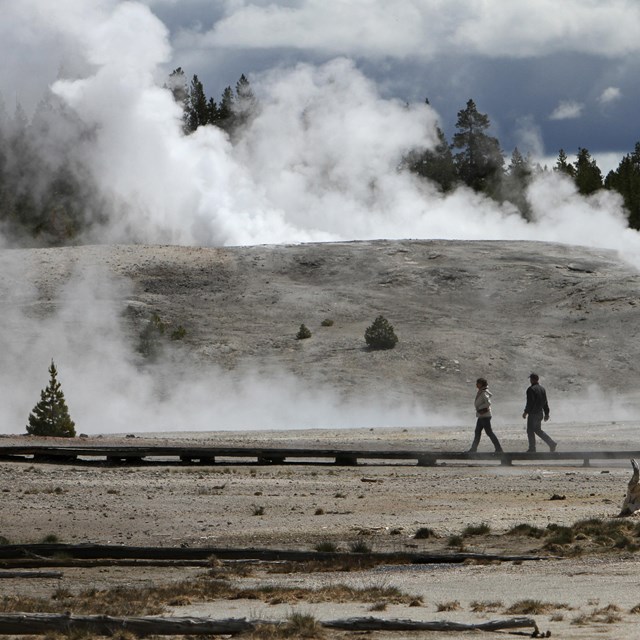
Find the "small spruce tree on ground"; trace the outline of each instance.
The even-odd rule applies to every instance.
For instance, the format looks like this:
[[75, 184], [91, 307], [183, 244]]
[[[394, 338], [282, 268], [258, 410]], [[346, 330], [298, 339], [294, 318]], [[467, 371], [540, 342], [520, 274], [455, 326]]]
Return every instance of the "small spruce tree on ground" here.
[[365, 340], [368, 346], [372, 349], [390, 349], [394, 348], [398, 340], [393, 328], [386, 318], [380, 315], [374, 321], [365, 331]]
[[305, 324], [301, 324], [299, 329], [296, 335], [296, 339], [300, 340], [302, 339], [306, 339], [310, 338], [312, 334], [311, 332]]
[[75, 437], [75, 423], [71, 420], [61, 386], [57, 379], [57, 370], [52, 359], [49, 369], [50, 379], [48, 386], [42, 390], [40, 400], [33, 409], [28, 418], [27, 433], [31, 435], [63, 437]]

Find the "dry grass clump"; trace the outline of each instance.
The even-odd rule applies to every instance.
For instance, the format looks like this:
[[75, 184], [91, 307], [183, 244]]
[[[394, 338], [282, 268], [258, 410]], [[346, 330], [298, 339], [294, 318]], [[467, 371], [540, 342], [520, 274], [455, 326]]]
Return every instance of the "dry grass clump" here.
[[447, 543], [447, 547], [455, 548], [461, 551], [464, 550], [464, 537], [459, 535], [453, 535], [448, 538]]
[[167, 606], [181, 606], [196, 602], [205, 602], [215, 600], [252, 599], [274, 604], [286, 603], [295, 604], [303, 601], [311, 603], [328, 602], [353, 602], [409, 604], [420, 598], [401, 592], [398, 588], [381, 585], [374, 585], [355, 588], [341, 584], [331, 585], [318, 589], [269, 585], [247, 588], [234, 587], [229, 581], [202, 576], [198, 578], [149, 588], [132, 588], [118, 587], [104, 590], [90, 589], [74, 595], [66, 590], [57, 590], [50, 599], [5, 595], [0, 600], [0, 612], [27, 612], [60, 613], [70, 610], [79, 615], [100, 614], [113, 616], [156, 615], [164, 612]]
[[[266, 572], [274, 574], [312, 573], [325, 572], [348, 572], [363, 571], [380, 565], [380, 560], [371, 555], [363, 554], [343, 554], [338, 551], [338, 555], [329, 559], [322, 559], [299, 562], [284, 562], [268, 565], [264, 569]], [[315, 550], [319, 552], [323, 552], [319, 549]]]
[[605, 520], [597, 518], [591, 518], [575, 522], [572, 526], [567, 526], [551, 523], [544, 529], [524, 523], [516, 525], [508, 531], [506, 535], [518, 535], [544, 539], [542, 549], [556, 553], [575, 555], [583, 553], [587, 550], [622, 550], [633, 552], [640, 550], [640, 524], [624, 519], [613, 519]]
[[544, 529], [525, 523], [521, 523], [511, 528], [507, 533], [507, 535], [516, 535], [532, 537], [536, 538], [540, 538], [544, 535], [545, 531]]
[[253, 640], [280, 640], [290, 638], [321, 639], [325, 637], [325, 631], [321, 624], [311, 615], [294, 612], [290, 614], [284, 622], [280, 623], [258, 625], [250, 634], [243, 636]]
[[461, 608], [461, 603], [457, 600], [449, 601], [436, 604], [437, 611], [440, 612], [459, 611]]
[[471, 611], [476, 613], [485, 612], [496, 612], [503, 608], [503, 603], [500, 601], [479, 601], [473, 600], [470, 604]]
[[574, 618], [571, 622], [572, 624], [581, 625], [595, 623], [613, 624], [621, 621], [622, 617], [620, 613], [620, 608], [616, 605], [610, 604], [605, 607], [595, 609], [591, 612], [587, 614], [582, 614]]
[[481, 523], [477, 525], [470, 525], [466, 527], [462, 532], [462, 536], [466, 537], [471, 536], [476, 536], [487, 535], [491, 532], [490, 526], [486, 523]]
[[546, 614], [561, 609], [570, 609], [571, 607], [565, 603], [557, 603], [543, 602], [539, 600], [525, 599], [524, 600], [518, 601], [506, 609], [505, 613], [511, 615], [523, 615]]

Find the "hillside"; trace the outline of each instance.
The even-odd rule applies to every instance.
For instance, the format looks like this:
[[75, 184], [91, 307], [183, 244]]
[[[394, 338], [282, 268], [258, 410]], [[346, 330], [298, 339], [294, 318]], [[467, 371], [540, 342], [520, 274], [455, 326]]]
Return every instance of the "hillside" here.
[[[556, 417], [584, 417], [572, 413], [592, 401], [600, 418], [634, 406], [640, 362], [639, 273], [609, 251], [533, 242], [406, 240], [224, 248], [197, 248], [166, 246], [99, 246], [3, 252], [2, 305], [20, 303], [31, 318], [45, 318], [63, 305], [60, 293], [77, 265], [84, 274], [103, 264], [121, 283], [108, 290], [133, 342], [155, 312], [169, 332], [182, 325], [187, 331], [183, 340], [170, 343], [183, 360], [201, 367], [214, 363], [235, 377], [251, 369], [264, 380], [285, 369], [312, 388], [329, 386], [346, 395], [368, 393], [440, 408], [467, 406], [477, 376], [485, 376], [503, 404], [519, 408], [530, 370], [537, 370], [555, 401]], [[393, 324], [400, 341], [394, 350], [368, 351], [363, 338], [365, 328], [381, 313]], [[17, 296], [15, 289], [26, 277], [35, 287], [37, 300]], [[294, 339], [301, 322], [313, 331], [310, 340]], [[323, 319], [333, 319], [332, 327], [320, 326]]]

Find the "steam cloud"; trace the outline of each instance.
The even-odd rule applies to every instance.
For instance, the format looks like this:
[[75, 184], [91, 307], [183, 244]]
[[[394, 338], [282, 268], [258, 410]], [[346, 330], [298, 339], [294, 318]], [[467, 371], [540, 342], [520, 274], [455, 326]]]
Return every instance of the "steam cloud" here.
[[[96, 132], [90, 144], [76, 149], [115, 212], [104, 235], [91, 241], [165, 243], [188, 245], [237, 245], [384, 238], [511, 239], [543, 240], [616, 249], [640, 266], [640, 236], [627, 228], [619, 196], [606, 191], [584, 199], [571, 182], [556, 174], [543, 175], [533, 182], [528, 193], [534, 221], [527, 223], [510, 205], [502, 206], [462, 187], [447, 196], [398, 168], [404, 153], [418, 141], [426, 148], [434, 147], [438, 114], [426, 104], [408, 105], [381, 97], [375, 85], [344, 57], [319, 66], [301, 64], [292, 68], [276, 69], [251, 79], [262, 109], [233, 146], [219, 128], [203, 127], [187, 138], [181, 132], [180, 110], [162, 84], [171, 55], [167, 29], [145, 4], [110, 0], [64, 0], [51, 12], [44, 0], [26, 0], [20, 3], [2, 3], [7, 19], [1, 33], [15, 43], [20, 33], [25, 65], [42, 42], [61, 56], [62, 72], [50, 88]], [[417, 405], [402, 410], [383, 408], [368, 412], [326, 390], [309, 399], [284, 372], [281, 382], [288, 399], [271, 406], [271, 390], [248, 374], [240, 391], [218, 371], [200, 372], [198, 384], [187, 373], [157, 402], [163, 383], [157, 371], [142, 373], [131, 364], [117, 311], [100, 302], [114, 297], [111, 287], [123, 286], [81, 264], [81, 270], [62, 292], [63, 308], [43, 324], [4, 307], [2, 314], [3, 326], [20, 326], [29, 339], [21, 343], [2, 338], [5, 361], [1, 379], [5, 389], [19, 388], [2, 411], [3, 425], [10, 433], [19, 430], [45, 381], [41, 380], [55, 343], [56, 359], [75, 419], [86, 432], [191, 428], [256, 427], [255, 418], [237, 407], [260, 406], [262, 426], [373, 426], [374, 414], [385, 423], [426, 424], [426, 411]], [[17, 295], [10, 282], [19, 283], [21, 300], [36, 304], [39, 292], [32, 290], [22, 274], [11, 275], [11, 256], [4, 256], [8, 298]], [[302, 401], [326, 407], [321, 424], [299, 424]], [[212, 423], [212, 403], [218, 413], [226, 401], [231, 419], [223, 424]]]

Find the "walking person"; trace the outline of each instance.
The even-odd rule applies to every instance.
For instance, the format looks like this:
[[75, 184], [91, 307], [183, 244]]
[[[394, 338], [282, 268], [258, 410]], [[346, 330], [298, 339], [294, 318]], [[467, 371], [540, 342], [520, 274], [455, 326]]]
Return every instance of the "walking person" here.
[[550, 411], [545, 388], [539, 384], [539, 376], [535, 373], [530, 373], [530, 385], [526, 391], [526, 405], [522, 417], [527, 420], [528, 452], [536, 452], [536, 435], [542, 439], [549, 447], [551, 452], [555, 451], [557, 447], [557, 443], [541, 428], [542, 421], [548, 421], [550, 416]]
[[474, 439], [470, 449], [468, 451], [472, 453], [476, 452], [483, 430], [485, 431], [495, 448], [495, 453], [500, 453], [503, 451], [499, 441], [492, 429], [491, 424], [491, 399], [492, 395], [488, 388], [488, 381], [484, 378], [478, 378], [476, 384], [477, 391], [474, 402], [477, 420], [475, 430]]

